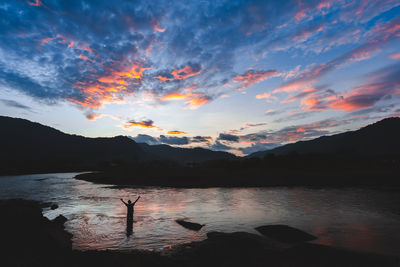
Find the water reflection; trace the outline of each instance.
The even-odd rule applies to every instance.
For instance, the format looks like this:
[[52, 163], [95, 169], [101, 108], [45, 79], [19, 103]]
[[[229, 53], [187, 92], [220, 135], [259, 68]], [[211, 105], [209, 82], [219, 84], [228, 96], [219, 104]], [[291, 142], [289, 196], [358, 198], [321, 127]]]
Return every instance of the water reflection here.
[[[55, 210], [46, 209], [43, 213], [51, 219], [62, 213], [70, 220], [66, 223], [67, 230], [74, 234], [73, 243], [75, 249], [116, 249], [127, 250], [136, 248], [143, 249], [159, 249], [181, 243], [202, 240], [208, 231], [244, 231], [255, 232], [254, 227], [266, 224], [287, 224], [305, 230], [319, 237], [317, 243], [361, 250], [392, 254], [400, 254], [400, 215], [399, 211], [400, 201], [399, 190], [386, 191], [370, 189], [323, 189], [295, 188], [235, 188], [185, 189], [137, 188], [117, 189], [73, 179], [74, 174], [43, 174], [0, 178], [0, 198], [26, 198], [58, 203], [60, 207]], [[134, 199], [138, 195], [142, 196], [135, 206], [133, 220], [128, 223], [126, 216], [127, 210], [120, 200]], [[175, 219], [185, 219], [206, 225], [198, 232], [186, 229], [176, 223]]]

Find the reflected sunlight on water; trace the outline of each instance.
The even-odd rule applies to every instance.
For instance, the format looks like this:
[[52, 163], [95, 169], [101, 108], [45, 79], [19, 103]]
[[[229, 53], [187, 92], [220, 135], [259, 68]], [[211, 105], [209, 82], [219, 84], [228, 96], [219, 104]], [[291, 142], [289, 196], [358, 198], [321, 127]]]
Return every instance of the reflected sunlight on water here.
[[[198, 189], [150, 188], [133, 188], [117, 189], [73, 179], [75, 173], [65, 174], [46, 174], [5, 177], [0, 178], [0, 198], [24, 198], [59, 203], [59, 208], [55, 210], [45, 209], [43, 214], [52, 219], [61, 213], [69, 219], [65, 226], [73, 235], [74, 249], [117, 249], [121, 250], [138, 249], [147, 249], [158, 250], [172, 245], [205, 239], [207, 231], [247, 231], [255, 233], [254, 227], [266, 224], [287, 224], [309, 232], [319, 237], [317, 243], [353, 249], [391, 254], [400, 254], [400, 190], [387, 191], [363, 188], [332, 189], [288, 188], [283, 187], [269, 188], [220, 188]], [[133, 232], [131, 236], [126, 236], [126, 207], [120, 202], [119, 198], [135, 200], [138, 195], [142, 196], [135, 206]], [[206, 225], [198, 232], [187, 230], [174, 221], [183, 218]]]

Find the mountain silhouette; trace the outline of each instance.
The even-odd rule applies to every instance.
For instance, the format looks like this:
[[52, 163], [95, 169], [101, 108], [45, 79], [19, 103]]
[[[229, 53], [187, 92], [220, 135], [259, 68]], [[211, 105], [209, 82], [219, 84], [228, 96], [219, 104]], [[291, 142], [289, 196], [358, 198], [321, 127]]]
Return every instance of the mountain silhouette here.
[[268, 154], [283, 155], [292, 153], [303, 154], [342, 154], [358, 156], [396, 156], [400, 155], [400, 117], [393, 117], [391, 118], [387, 118], [357, 130], [328, 136], [324, 136], [308, 141], [301, 141], [294, 143], [281, 146], [271, 150], [261, 151], [253, 153], [248, 156], [250, 159], [256, 157], [261, 158]]
[[220, 152], [199, 148], [188, 149], [176, 148], [166, 145], [151, 146], [146, 144], [139, 144], [127, 136], [119, 136], [108, 138], [92, 138], [76, 135], [67, 134], [50, 127], [23, 119], [0, 116], [1, 129], [0, 134], [0, 173], [5, 174], [37, 172], [92, 170], [102, 169], [109, 166], [128, 165], [133, 163], [138, 164], [142, 162], [163, 161], [174, 161], [179, 163], [198, 162], [217, 159], [231, 159], [236, 157], [232, 153]]
[[0, 143], [1, 147], [0, 158], [3, 171], [8, 169], [10, 172], [21, 170], [29, 171], [34, 169], [41, 170], [62, 170], [67, 169], [72, 170], [79, 169], [96, 168], [100, 164], [107, 162], [130, 161], [137, 161], [146, 160], [150, 157], [143, 151], [139, 145], [128, 137], [120, 136], [109, 138], [89, 138], [77, 135], [67, 134], [53, 128], [36, 123], [23, 119], [0, 116], [0, 123], [2, 127], [0, 134]]

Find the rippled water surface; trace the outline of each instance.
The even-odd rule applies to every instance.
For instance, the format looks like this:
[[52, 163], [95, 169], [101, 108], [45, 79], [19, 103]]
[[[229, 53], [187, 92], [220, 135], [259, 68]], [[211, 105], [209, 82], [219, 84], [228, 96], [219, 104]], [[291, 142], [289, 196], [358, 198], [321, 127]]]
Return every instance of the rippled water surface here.
[[[317, 236], [319, 243], [358, 250], [400, 255], [400, 190], [361, 188], [333, 189], [287, 188], [283, 187], [269, 188], [219, 188], [197, 189], [147, 188], [133, 188], [115, 189], [108, 186], [73, 179], [74, 173], [46, 174], [0, 177], [0, 198], [25, 198], [57, 203], [60, 207], [56, 210], [44, 209], [44, 215], [52, 219], [61, 213], [70, 220], [66, 223], [67, 230], [74, 235], [73, 244], [75, 249], [117, 249], [121, 250], [138, 249], [150, 249], [157, 250], [171, 245], [204, 239], [207, 232], [216, 230], [228, 232], [239, 231], [255, 232], [254, 227], [267, 224], [287, 224], [307, 231]], [[134, 200], [139, 194], [141, 198], [135, 207], [133, 233], [130, 237], [126, 235], [126, 207], [120, 202], [120, 198]], [[183, 218], [206, 225], [198, 232], [190, 231], [177, 224], [174, 220]]]

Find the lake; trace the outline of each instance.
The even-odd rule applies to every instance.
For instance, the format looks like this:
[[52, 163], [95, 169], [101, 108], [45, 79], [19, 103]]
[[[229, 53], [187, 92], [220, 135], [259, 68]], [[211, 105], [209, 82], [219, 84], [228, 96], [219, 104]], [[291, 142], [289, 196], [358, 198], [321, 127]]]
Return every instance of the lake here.
[[[75, 173], [61, 173], [57, 174], [43, 174], [0, 177], [0, 199], [17, 198], [31, 199], [56, 203], [60, 206], [57, 210], [44, 209], [44, 215], [51, 219], [61, 214], [68, 218], [66, 229], [73, 234], [73, 247], [80, 250], [99, 249], [124, 250], [136, 249], [157, 250], [174, 245], [204, 239], [208, 231], [222, 231], [226, 232], [245, 231], [256, 233], [254, 227], [269, 224], [286, 224], [304, 230], [318, 237], [317, 243], [356, 250], [396, 255], [400, 255], [400, 189], [380, 188], [309, 188], [303, 187], [233, 188], [182, 189], [149, 187], [145, 188], [118, 188], [74, 179]], [[135, 206], [133, 232], [130, 236], [126, 236], [126, 207], [121, 202], [119, 198], [135, 200], [138, 195], [142, 196]], [[174, 220], [183, 218], [206, 225], [198, 232], [188, 230], [177, 224]]]

